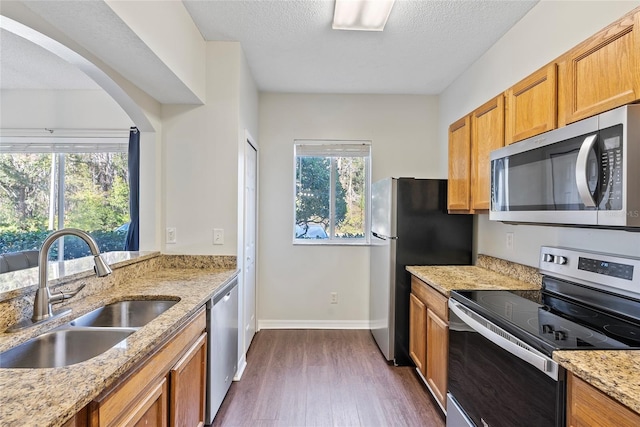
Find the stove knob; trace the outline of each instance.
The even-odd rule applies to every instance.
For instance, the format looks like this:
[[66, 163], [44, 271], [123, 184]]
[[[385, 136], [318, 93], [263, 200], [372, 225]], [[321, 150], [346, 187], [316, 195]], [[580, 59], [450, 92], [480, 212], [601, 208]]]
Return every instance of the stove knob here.
[[543, 261], [546, 262], [554, 262], [554, 256], [552, 254], [546, 253], [543, 256]]
[[567, 258], [563, 256], [555, 256], [553, 262], [560, 265], [564, 265], [567, 264]]
[[553, 332], [554, 336], [554, 339], [557, 340], [566, 340], [566, 333], [565, 333], [561, 331], [555, 331]]
[[554, 332], [553, 326], [548, 324], [544, 324], [543, 323], [542, 328], [543, 333], [550, 333]]

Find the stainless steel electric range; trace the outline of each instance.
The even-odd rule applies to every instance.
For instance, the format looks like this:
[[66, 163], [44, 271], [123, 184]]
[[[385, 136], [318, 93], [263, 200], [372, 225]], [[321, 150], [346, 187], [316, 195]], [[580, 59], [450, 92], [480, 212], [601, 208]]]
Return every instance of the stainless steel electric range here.
[[515, 426], [565, 426], [565, 370], [551, 359], [554, 350], [640, 349], [640, 258], [545, 246], [541, 248], [539, 264], [543, 279], [542, 291], [453, 291], [449, 303], [450, 314], [449, 335], [449, 371], [447, 411], [447, 427], [470, 426], [484, 427]]

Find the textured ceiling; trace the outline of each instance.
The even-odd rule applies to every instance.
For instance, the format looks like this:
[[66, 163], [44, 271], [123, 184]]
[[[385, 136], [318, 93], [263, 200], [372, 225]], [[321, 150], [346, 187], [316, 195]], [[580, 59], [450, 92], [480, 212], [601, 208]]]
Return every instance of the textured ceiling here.
[[70, 84], [76, 89], [85, 89], [90, 90], [101, 89], [96, 83], [77, 68], [49, 51], [8, 31], [0, 29], [0, 83], [2, 88], [23, 89], [46, 89], [57, 90], [68, 89]]
[[[383, 32], [359, 32], [332, 30], [333, 0], [207, 0], [182, 0], [206, 40], [240, 41], [258, 88], [263, 91], [325, 93], [439, 94], [535, 5], [538, 0], [467, 1], [397, 0]], [[30, 0], [23, 3], [161, 103], [186, 103], [197, 102], [189, 90], [119, 18], [103, 0], [63, 0], [40, 1]], [[0, 47], [0, 87], [41, 88], [48, 86], [59, 89], [85, 89], [93, 85], [74, 73], [39, 48], [24, 47], [26, 42], [18, 37], [6, 37], [3, 31]]]
[[431, 94], [439, 94], [535, 5], [538, 1], [457, 1], [397, 0], [383, 32], [340, 31], [331, 29], [334, 2], [329, 0], [285, 1], [216, 1], [182, 0], [206, 40], [227, 40], [240, 41], [255, 79], [260, 90], [282, 92]]

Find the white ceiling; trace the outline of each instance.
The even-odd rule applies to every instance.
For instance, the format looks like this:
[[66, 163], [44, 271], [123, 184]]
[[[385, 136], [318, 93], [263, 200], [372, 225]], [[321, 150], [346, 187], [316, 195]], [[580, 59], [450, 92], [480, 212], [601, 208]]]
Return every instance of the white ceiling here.
[[[319, 93], [439, 94], [536, 4], [538, 0], [453, 0], [443, 1], [421, 0], [397, 0], [384, 32], [359, 32], [332, 30], [333, 0], [240, 0], [228, 1], [182, 0], [206, 40], [239, 41], [260, 91]], [[54, 0], [50, 1], [24, 1], [25, 5], [121, 74], [162, 103], [194, 103], [193, 95], [184, 85], [102, 0]], [[3, 30], [0, 34], [0, 89], [17, 88], [90, 89], [96, 85], [58, 58]]]

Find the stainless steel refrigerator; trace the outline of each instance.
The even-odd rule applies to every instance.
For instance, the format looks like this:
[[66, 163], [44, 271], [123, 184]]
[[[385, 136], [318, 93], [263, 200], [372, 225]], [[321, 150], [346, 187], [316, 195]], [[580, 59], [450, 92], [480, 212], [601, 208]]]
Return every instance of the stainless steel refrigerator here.
[[387, 178], [372, 184], [371, 201], [372, 214], [370, 260], [370, 329], [377, 343], [387, 360], [399, 365], [413, 365], [409, 355], [409, 311], [410, 275], [404, 268], [408, 265], [471, 265], [473, 224], [472, 215], [448, 215], [447, 210], [447, 180], [404, 178]]

